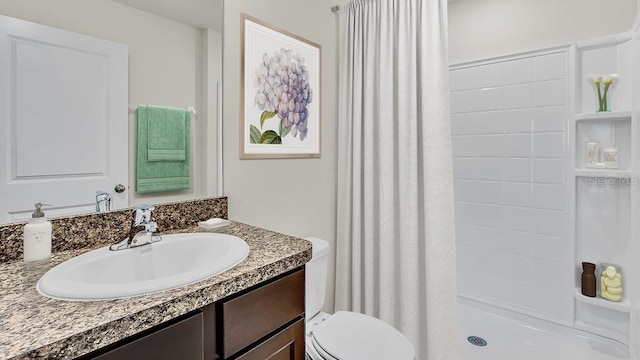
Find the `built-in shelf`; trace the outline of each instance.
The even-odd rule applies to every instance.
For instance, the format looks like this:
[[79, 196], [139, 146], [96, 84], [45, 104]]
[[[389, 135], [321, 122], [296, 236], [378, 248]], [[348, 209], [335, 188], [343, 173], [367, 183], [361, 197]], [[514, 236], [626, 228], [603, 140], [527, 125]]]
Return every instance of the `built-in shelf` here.
[[631, 111], [616, 111], [614, 112], [603, 112], [585, 113], [577, 114], [575, 118], [577, 122], [578, 121], [608, 120], [615, 121], [628, 121], [631, 117]]
[[[575, 128], [575, 141], [576, 168], [580, 170], [591, 171], [611, 171], [614, 176], [621, 175], [614, 172], [623, 170], [629, 170], [631, 166], [632, 150], [631, 132], [632, 134], [631, 112], [627, 111], [625, 112], [613, 112], [581, 114], [577, 115], [577, 120]], [[588, 142], [594, 142], [598, 144], [600, 154], [605, 147], [618, 147], [619, 169], [596, 169], [586, 168], [586, 147]]]
[[576, 169], [574, 174], [578, 177], [604, 178], [631, 178], [633, 175], [631, 171], [624, 170], [610, 169]]
[[575, 291], [574, 296], [577, 301], [582, 302], [587, 304], [601, 307], [609, 309], [626, 313], [630, 313], [630, 301], [626, 298], [620, 302], [614, 302], [598, 297], [589, 297], [582, 295], [580, 288], [576, 288]]

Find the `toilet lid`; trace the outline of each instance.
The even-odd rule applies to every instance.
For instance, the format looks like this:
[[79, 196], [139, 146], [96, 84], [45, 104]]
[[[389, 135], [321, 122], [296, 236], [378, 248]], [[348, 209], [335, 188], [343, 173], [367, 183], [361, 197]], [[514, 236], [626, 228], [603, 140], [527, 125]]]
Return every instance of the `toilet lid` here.
[[351, 312], [339, 311], [320, 324], [312, 330], [312, 338], [319, 347], [334, 358], [342, 360], [386, 360], [390, 359], [399, 360], [413, 360], [415, 356], [415, 351], [411, 343], [397, 330], [383, 321], [367, 315]]

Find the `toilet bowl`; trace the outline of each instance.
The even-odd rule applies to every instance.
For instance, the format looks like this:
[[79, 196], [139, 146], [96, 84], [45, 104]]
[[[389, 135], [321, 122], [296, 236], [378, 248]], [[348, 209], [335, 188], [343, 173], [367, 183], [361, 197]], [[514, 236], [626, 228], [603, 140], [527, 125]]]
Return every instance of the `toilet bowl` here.
[[390, 359], [399, 360], [415, 360], [415, 349], [406, 337], [393, 327], [379, 319], [363, 314], [345, 311], [339, 311], [334, 314], [330, 314], [320, 311], [323, 305], [325, 292], [328, 260], [329, 245], [327, 241], [317, 238], [309, 237], [305, 239], [313, 244], [313, 252], [312, 259], [306, 264], [305, 271], [306, 291], [305, 306], [306, 320], [305, 318], [306, 336], [305, 342], [307, 359], [314, 360], [386, 360]]

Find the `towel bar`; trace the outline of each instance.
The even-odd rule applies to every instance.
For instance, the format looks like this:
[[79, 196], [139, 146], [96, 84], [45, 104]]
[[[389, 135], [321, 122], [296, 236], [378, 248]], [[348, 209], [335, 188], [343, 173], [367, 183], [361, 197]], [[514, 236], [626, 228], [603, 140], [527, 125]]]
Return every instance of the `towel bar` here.
[[[185, 110], [189, 111], [191, 114], [190, 120], [192, 121], [196, 120], [196, 111], [194, 107], [188, 106], [189, 107], [185, 107]], [[129, 106], [129, 113], [131, 114], [136, 112], [138, 106]]]

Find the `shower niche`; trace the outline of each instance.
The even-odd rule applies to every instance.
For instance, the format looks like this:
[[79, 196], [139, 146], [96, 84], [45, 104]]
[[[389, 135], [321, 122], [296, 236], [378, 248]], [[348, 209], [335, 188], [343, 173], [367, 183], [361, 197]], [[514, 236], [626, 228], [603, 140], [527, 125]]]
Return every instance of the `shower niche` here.
[[[584, 177], [599, 176], [630, 177], [631, 143], [631, 111], [620, 111], [618, 112], [608, 112], [588, 114], [580, 114], [576, 116], [576, 175]], [[617, 167], [613, 168], [606, 168], [603, 157], [603, 149], [614, 147], [617, 149]], [[587, 155], [588, 143], [593, 143], [598, 144], [595, 161], [603, 165], [600, 169], [595, 165], [590, 166], [587, 162]]]
[[[632, 220], [635, 209], [632, 201], [637, 185], [637, 169], [634, 151], [637, 140], [637, 132], [632, 109], [632, 80], [634, 75], [631, 63], [633, 52], [633, 43], [630, 35], [620, 35], [600, 40], [577, 44], [575, 50], [575, 113], [570, 122], [570, 147], [574, 153], [570, 160], [574, 163], [573, 179], [569, 181], [574, 187], [575, 222], [573, 228], [575, 263], [574, 324], [576, 328], [629, 344], [630, 317], [632, 285], [627, 276], [632, 273], [630, 254], [632, 245]], [[623, 273], [623, 299], [618, 303], [600, 297], [599, 293], [594, 297], [582, 296], [580, 280], [583, 260], [597, 264], [610, 263], [621, 265]], [[598, 96], [591, 74], [618, 74], [609, 91], [609, 101], [612, 111], [598, 112]], [[614, 153], [616, 157], [604, 156], [605, 148], [609, 154]], [[594, 159], [594, 143], [598, 146]]]

